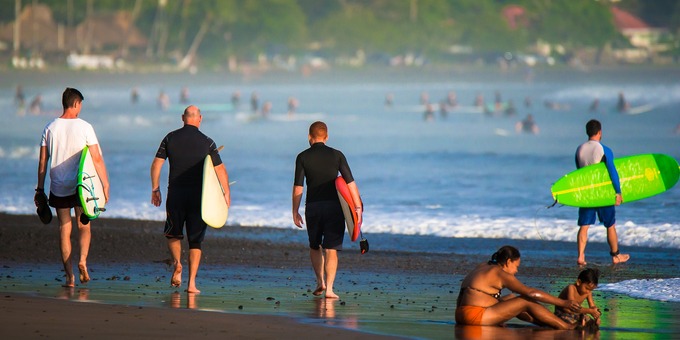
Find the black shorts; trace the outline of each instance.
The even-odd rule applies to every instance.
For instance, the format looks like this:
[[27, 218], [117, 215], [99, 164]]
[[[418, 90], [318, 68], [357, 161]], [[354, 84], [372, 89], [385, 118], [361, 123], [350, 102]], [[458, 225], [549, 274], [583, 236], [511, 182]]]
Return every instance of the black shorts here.
[[59, 209], [79, 207], [81, 206], [80, 200], [77, 194], [72, 195], [64, 197], [57, 196], [50, 192], [48, 202], [49, 206]]
[[166, 213], [167, 217], [164, 232], [166, 238], [177, 239], [184, 239], [184, 227], [186, 224], [186, 232], [188, 239], [190, 249], [201, 249], [201, 244], [204, 239], [207, 225], [202, 219], [201, 214], [201, 189], [199, 185], [197, 188], [172, 188], [168, 190], [168, 195], [166, 203]]
[[306, 204], [305, 214], [309, 241], [309, 247], [313, 249], [319, 249], [320, 246], [325, 249], [329, 249], [342, 250], [342, 245], [344, 237], [345, 227], [345, 219], [339, 202], [335, 201], [325, 201], [321, 202], [312, 202]]

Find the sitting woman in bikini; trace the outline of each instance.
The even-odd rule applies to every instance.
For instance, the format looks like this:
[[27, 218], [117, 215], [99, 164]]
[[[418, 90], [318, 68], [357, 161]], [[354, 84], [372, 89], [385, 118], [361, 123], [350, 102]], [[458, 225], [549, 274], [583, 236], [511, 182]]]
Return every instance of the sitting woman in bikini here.
[[[512, 246], [504, 246], [492, 255], [491, 261], [479, 265], [463, 279], [457, 302], [455, 317], [456, 323], [462, 325], [501, 325], [505, 322], [515, 317], [540, 326], [546, 326], [557, 329], [572, 329], [577, 326], [565, 322], [538, 302], [551, 304], [573, 312], [579, 311], [581, 307], [576, 301], [560, 299], [538, 289], [525, 286], [515, 277], [520, 263], [520, 252]], [[505, 296], [501, 296], [501, 291], [504, 287], [519, 295], [510, 294]]]

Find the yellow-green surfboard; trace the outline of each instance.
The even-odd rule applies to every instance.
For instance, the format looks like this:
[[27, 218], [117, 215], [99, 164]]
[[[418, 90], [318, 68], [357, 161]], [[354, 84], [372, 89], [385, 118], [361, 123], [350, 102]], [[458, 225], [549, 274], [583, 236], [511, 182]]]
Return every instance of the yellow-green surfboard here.
[[[672, 157], [662, 154], [642, 154], [615, 159], [614, 164], [619, 175], [622, 194], [624, 203], [636, 201], [659, 194], [673, 187], [680, 177], [680, 168], [677, 161]], [[608, 172], [604, 163], [598, 163], [576, 170], [565, 175], [551, 186], [552, 197], [560, 204], [577, 207], [595, 207], [610, 206], [615, 204], [615, 192]]]

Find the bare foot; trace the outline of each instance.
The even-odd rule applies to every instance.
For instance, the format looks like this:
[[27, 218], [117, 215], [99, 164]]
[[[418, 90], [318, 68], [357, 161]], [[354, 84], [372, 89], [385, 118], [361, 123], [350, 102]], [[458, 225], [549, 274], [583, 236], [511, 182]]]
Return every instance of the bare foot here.
[[171, 286], [174, 287], [178, 287], [181, 285], [181, 281], [182, 267], [181, 265], [178, 261], [175, 265], [174, 271], [171, 280]]
[[85, 264], [79, 264], [78, 268], [80, 273], [79, 276], [80, 282], [84, 284], [90, 281], [89, 273]]
[[630, 259], [630, 255], [628, 254], [619, 254], [617, 255], [612, 257], [612, 262], [613, 264], [617, 264], [626, 262]]
[[339, 299], [339, 296], [334, 293], [334, 292], [327, 290], [325, 296], [326, 299]]
[[319, 286], [311, 293], [315, 296], [319, 296], [323, 294], [326, 289], [327, 288], [323, 286]]
[[65, 284], [62, 285], [62, 287], [67, 288], [74, 288], [75, 286], [75, 279], [74, 275], [69, 275], [71, 276], [67, 276], [67, 278]]
[[202, 292], [195, 287], [191, 287], [193, 288], [189, 288], [185, 291], [189, 294], [199, 294]]
[[584, 256], [579, 256], [577, 260], [577, 265], [579, 266], [583, 266], [587, 265], [587, 261], [586, 263], [585, 258]]

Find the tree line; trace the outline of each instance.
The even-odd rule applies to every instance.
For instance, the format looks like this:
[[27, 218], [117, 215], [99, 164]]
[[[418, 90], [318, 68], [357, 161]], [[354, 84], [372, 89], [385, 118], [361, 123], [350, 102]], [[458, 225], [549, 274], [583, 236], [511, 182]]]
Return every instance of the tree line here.
[[[224, 60], [229, 57], [250, 58], [261, 53], [299, 55], [311, 50], [317, 50], [334, 56], [355, 54], [359, 49], [368, 54], [396, 54], [411, 53], [427, 55], [431, 59], [444, 58], [451, 46], [466, 46], [478, 53], [489, 53], [506, 51], [524, 51], [537, 41], [560, 45], [569, 50], [587, 47], [601, 48], [608, 44], [622, 41], [622, 36], [616, 31], [608, 1], [583, 0], [563, 1], [538, 0], [248, 0], [22, 0], [22, 6], [40, 3], [49, 6], [56, 21], [63, 25], [76, 25], [84, 20], [88, 13], [127, 11], [133, 13], [134, 23], [149, 39], [149, 46], [143, 55], [157, 59], [166, 58], [174, 52], [185, 53], [192, 48], [204, 59]], [[614, 4], [642, 16], [650, 23], [667, 27], [676, 32], [680, 26], [680, 7], [675, 0], [625, 0]], [[0, 0], [0, 5], [8, 11], [0, 11], [0, 21], [6, 23], [14, 20], [13, 10], [16, 0]], [[522, 12], [511, 25], [504, 12], [520, 7]]]

